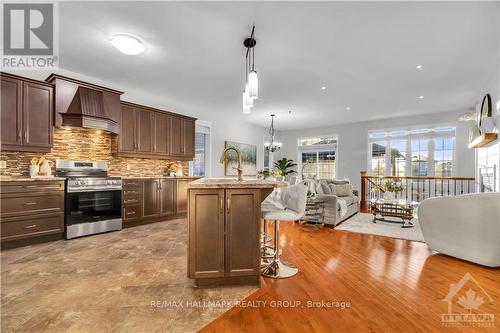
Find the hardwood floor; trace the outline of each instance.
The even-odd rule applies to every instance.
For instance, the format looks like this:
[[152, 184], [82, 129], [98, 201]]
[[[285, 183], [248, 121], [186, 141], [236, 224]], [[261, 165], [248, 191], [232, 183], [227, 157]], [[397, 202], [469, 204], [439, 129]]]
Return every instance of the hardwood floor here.
[[[500, 269], [491, 269], [431, 252], [424, 243], [339, 231], [328, 228], [315, 231], [305, 230], [297, 224], [287, 222], [282, 224], [280, 241], [284, 248], [282, 257], [298, 265], [300, 269], [299, 274], [288, 279], [278, 280], [263, 278], [261, 289], [246, 298], [247, 304], [233, 308], [200, 330], [205, 333], [214, 332], [500, 332]], [[466, 273], [470, 273], [488, 295], [484, 294], [473, 281], [468, 281], [453, 300], [453, 313], [468, 313], [456, 300], [471, 287], [485, 302], [471, 313], [495, 314], [494, 327], [444, 327], [441, 322], [441, 315], [448, 312], [448, 303], [443, 300], [448, 293], [451, 284], [458, 283]], [[334, 301], [350, 303], [350, 307], [341, 308], [309, 307], [307, 301]], [[281, 307], [271, 301], [287, 301], [301, 301], [297, 307]]]

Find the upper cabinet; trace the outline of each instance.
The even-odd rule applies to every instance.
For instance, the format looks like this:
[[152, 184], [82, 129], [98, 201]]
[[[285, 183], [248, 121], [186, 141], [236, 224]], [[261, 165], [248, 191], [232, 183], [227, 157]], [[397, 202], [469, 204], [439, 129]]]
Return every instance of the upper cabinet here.
[[9, 74], [1, 73], [1, 150], [18, 151], [49, 152], [53, 144], [54, 108], [54, 95], [53, 86], [47, 83], [28, 79]]
[[167, 159], [172, 158], [183, 160], [190, 160], [194, 158], [195, 119], [127, 102], [122, 102], [120, 125], [120, 133], [116, 153], [123, 156], [131, 156], [148, 158], [163, 158]]

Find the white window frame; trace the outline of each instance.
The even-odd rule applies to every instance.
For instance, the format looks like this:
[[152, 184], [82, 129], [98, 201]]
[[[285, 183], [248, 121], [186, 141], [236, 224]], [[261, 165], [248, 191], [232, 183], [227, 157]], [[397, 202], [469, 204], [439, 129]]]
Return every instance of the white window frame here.
[[[302, 177], [301, 170], [302, 172], [302, 152], [318, 152], [335, 151], [334, 177], [339, 178], [338, 168], [339, 154], [338, 155], [339, 147], [339, 136], [336, 134], [327, 134], [323, 135], [317, 135], [297, 138], [297, 173], [298, 177]], [[311, 145], [307, 146], [300, 146], [299, 144], [301, 140], [304, 140], [318, 138], [322, 137], [330, 137], [336, 139], [336, 144]], [[319, 172], [319, 166], [317, 166], [317, 175]]]
[[[390, 151], [391, 141], [399, 141], [406, 140], [406, 153], [405, 176], [412, 176], [412, 158], [411, 141], [417, 139], [428, 139], [428, 145], [427, 149], [428, 157], [428, 176], [435, 176], [434, 149], [434, 138], [452, 138], [452, 142], [453, 146], [452, 151], [452, 176], [456, 176], [456, 137], [457, 129], [455, 124], [436, 124], [427, 126], [423, 125], [406, 128], [378, 129], [374, 130], [369, 130], [367, 137], [368, 141], [367, 158], [367, 170], [369, 174], [373, 173], [371, 160], [372, 158], [372, 142], [381, 141], [386, 141], [385, 166], [385, 176], [391, 176], [391, 164]], [[374, 133], [384, 132], [388, 134], [397, 131], [407, 131], [409, 134], [402, 136], [394, 136], [387, 135], [384, 137], [371, 138], [370, 135]], [[433, 131], [433, 129], [444, 127], [454, 128], [454, 131], [438, 132]], [[422, 130], [427, 128], [429, 131], [425, 133], [411, 133], [412, 130]]]
[[[201, 132], [205, 133], [208, 128], [208, 134], [207, 132], [208, 138], [206, 145], [205, 152], [205, 177], [211, 177], [211, 169], [212, 163], [211, 165], [212, 155], [212, 123], [207, 121], [201, 120], [196, 120], [195, 127], [195, 132]], [[189, 161], [189, 175], [193, 175], [193, 161]]]

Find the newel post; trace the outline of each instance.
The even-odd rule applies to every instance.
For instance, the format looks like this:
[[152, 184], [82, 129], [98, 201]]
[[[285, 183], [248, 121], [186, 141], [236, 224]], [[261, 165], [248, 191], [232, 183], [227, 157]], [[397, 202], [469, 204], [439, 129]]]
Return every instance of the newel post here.
[[360, 171], [361, 181], [361, 187], [360, 206], [360, 211], [363, 212], [367, 212], [366, 192], [366, 171]]

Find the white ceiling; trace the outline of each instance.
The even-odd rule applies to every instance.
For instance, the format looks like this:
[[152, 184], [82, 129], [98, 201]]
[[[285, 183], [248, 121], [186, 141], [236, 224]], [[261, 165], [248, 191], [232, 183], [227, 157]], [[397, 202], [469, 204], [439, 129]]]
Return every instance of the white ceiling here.
[[[321, 2], [315, 3], [293, 2], [230, 2], [208, 3], [182, 2], [61, 2], [60, 7], [60, 61], [63, 68], [123, 86], [161, 96], [175, 111], [200, 116], [216, 112], [222, 116], [235, 115], [245, 121], [265, 126], [269, 125], [269, 114], [277, 113], [276, 128], [284, 130], [453, 110], [470, 106], [493, 84], [498, 84], [499, 58], [499, 3], [363, 2]], [[241, 94], [244, 78], [244, 48], [241, 42], [249, 33], [254, 22], [256, 26], [256, 68], [259, 73], [259, 97], [251, 115], [241, 114]], [[116, 32], [127, 32], [143, 37], [147, 51], [137, 57], [120, 54], [109, 42], [109, 37]], [[424, 64], [421, 71], [416, 70], [416, 64]]]

